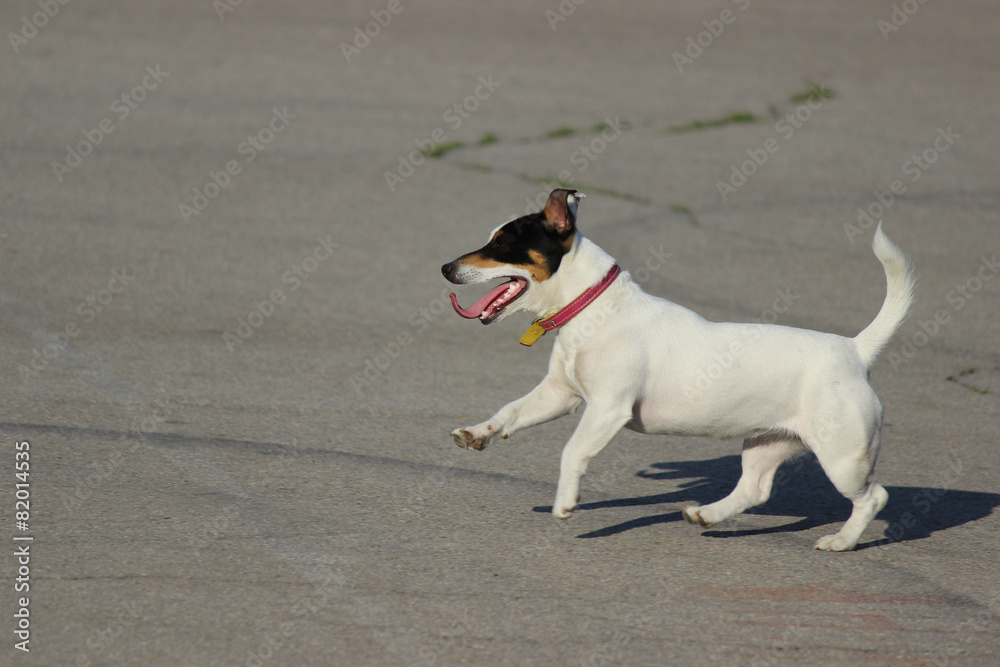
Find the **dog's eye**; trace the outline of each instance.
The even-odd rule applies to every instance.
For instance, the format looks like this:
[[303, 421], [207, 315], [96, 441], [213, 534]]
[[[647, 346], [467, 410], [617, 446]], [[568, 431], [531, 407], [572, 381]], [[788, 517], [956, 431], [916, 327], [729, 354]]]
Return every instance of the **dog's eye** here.
[[510, 247], [506, 240], [501, 237], [496, 237], [492, 242], [493, 248], [498, 251], [503, 252], [507, 251]]

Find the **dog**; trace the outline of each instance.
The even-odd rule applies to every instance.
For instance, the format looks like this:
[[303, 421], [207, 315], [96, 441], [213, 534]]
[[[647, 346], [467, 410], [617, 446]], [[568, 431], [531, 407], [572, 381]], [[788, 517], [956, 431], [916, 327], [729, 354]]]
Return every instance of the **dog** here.
[[909, 258], [877, 226], [872, 247], [886, 274], [887, 296], [874, 321], [854, 338], [772, 324], [714, 323], [677, 304], [645, 293], [611, 257], [577, 230], [577, 210], [582, 194], [569, 188], [552, 190], [543, 211], [510, 220], [493, 230], [486, 245], [442, 266], [442, 273], [453, 285], [504, 281], [466, 309], [451, 295], [456, 313], [487, 325], [524, 310], [540, 316], [520, 341], [528, 346], [547, 331], [558, 330], [545, 379], [527, 395], [504, 406], [487, 421], [450, 432], [457, 446], [476, 451], [517, 431], [568, 414], [586, 402], [580, 422], [562, 451], [559, 478], [552, 512], [556, 518], [567, 519], [578, 505], [580, 480], [590, 462], [623, 427], [642, 433], [743, 439], [741, 477], [731, 495], [708, 505], [683, 507], [686, 522], [707, 528], [768, 500], [778, 465], [811, 450], [838, 491], [854, 503], [852, 513], [839, 532], [818, 539], [815, 550], [852, 551], [870, 522], [886, 504], [889, 495], [872, 474], [880, 447], [883, 408], [868, 381], [870, 368], [907, 315], [912, 304], [915, 283]]

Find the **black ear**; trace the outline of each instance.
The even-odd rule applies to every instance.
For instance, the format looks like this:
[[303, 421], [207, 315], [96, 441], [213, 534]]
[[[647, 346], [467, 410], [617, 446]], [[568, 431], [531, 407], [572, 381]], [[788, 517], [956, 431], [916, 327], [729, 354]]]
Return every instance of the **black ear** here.
[[565, 236], [575, 230], [576, 216], [579, 200], [586, 196], [571, 189], [556, 189], [551, 192], [544, 209], [544, 213], [546, 220], [546, 227], [560, 236]]

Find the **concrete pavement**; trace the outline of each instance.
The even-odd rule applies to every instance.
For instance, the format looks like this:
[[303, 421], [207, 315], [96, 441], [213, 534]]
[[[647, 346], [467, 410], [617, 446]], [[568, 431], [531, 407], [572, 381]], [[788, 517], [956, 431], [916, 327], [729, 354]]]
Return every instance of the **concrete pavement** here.
[[[549, 3], [490, 6], [469, 2], [188, 2], [133, 4], [19, 1], [0, 7], [6, 50], [0, 58], [0, 443], [6, 545], [1, 551], [3, 664], [238, 665], [989, 664], [1000, 646], [1000, 574], [996, 568], [1000, 409], [1000, 278], [996, 179], [998, 83], [993, 3], [681, 3]], [[560, 453], [576, 417], [541, 426], [477, 454], [455, 448], [447, 431], [484, 419], [541, 379], [551, 339], [528, 349], [516, 344], [527, 318], [483, 328], [453, 315], [439, 267], [542, 199], [556, 179], [586, 191], [579, 227], [653, 292], [717, 320], [762, 320], [853, 335], [873, 319], [884, 296], [884, 276], [869, 247], [875, 218], [914, 259], [920, 278], [917, 308], [872, 372], [888, 422], [877, 472], [891, 499], [852, 554], [818, 553], [810, 545], [848, 517], [849, 508], [810, 459], [784, 467], [770, 502], [706, 532], [683, 523], [680, 506], [722, 498], [739, 477], [739, 442], [621, 435], [590, 465], [579, 512], [565, 523], [549, 516]], [[15, 508], [17, 485], [30, 496], [28, 509]]]

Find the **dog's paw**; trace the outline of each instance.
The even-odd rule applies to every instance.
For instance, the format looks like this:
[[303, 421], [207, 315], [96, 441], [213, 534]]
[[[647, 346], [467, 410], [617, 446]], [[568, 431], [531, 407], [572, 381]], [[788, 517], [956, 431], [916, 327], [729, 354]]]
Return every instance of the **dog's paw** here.
[[575, 506], [571, 507], [564, 507], [554, 506], [552, 511], [552, 515], [559, 519], [568, 519], [576, 508]]
[[505, 432], [501, 433], [498, 428], [489, 422], [484, 422], [473, 426], [457, 429], [450, 433], [456, 445], [460, 447], [472, 450], [481, 451], [499, 437], [505, 438], [509, 435]]
[[838, 534], [825, 536], [816, 541], [813, 548], [816, 550], [836, 552], [849, 551], [854, 549], [855, 544], [850, 542], [845, 538]]
[[485, 438], [481, 436], [477, 437], [468, 429], [461, 428], [451, 432], [451, 436], [456, 445], [469, 450], [482, 451], [485, 447], [487, 443]]
[[561, 503], [557, 500], [554, 505], [552, 511], [553, 516], [560, 519], [568, 519], [576, 509], [581, 497], [578, 495], [575, 502], [571, 503]]
[[685, 507], [681, 509], [682, 515], [686, 522], [693, 525], [697, 525], [708, 528], [714, 525], [714, 523], [707, 520], [702, 516], [701, 509], [697, 507]]

